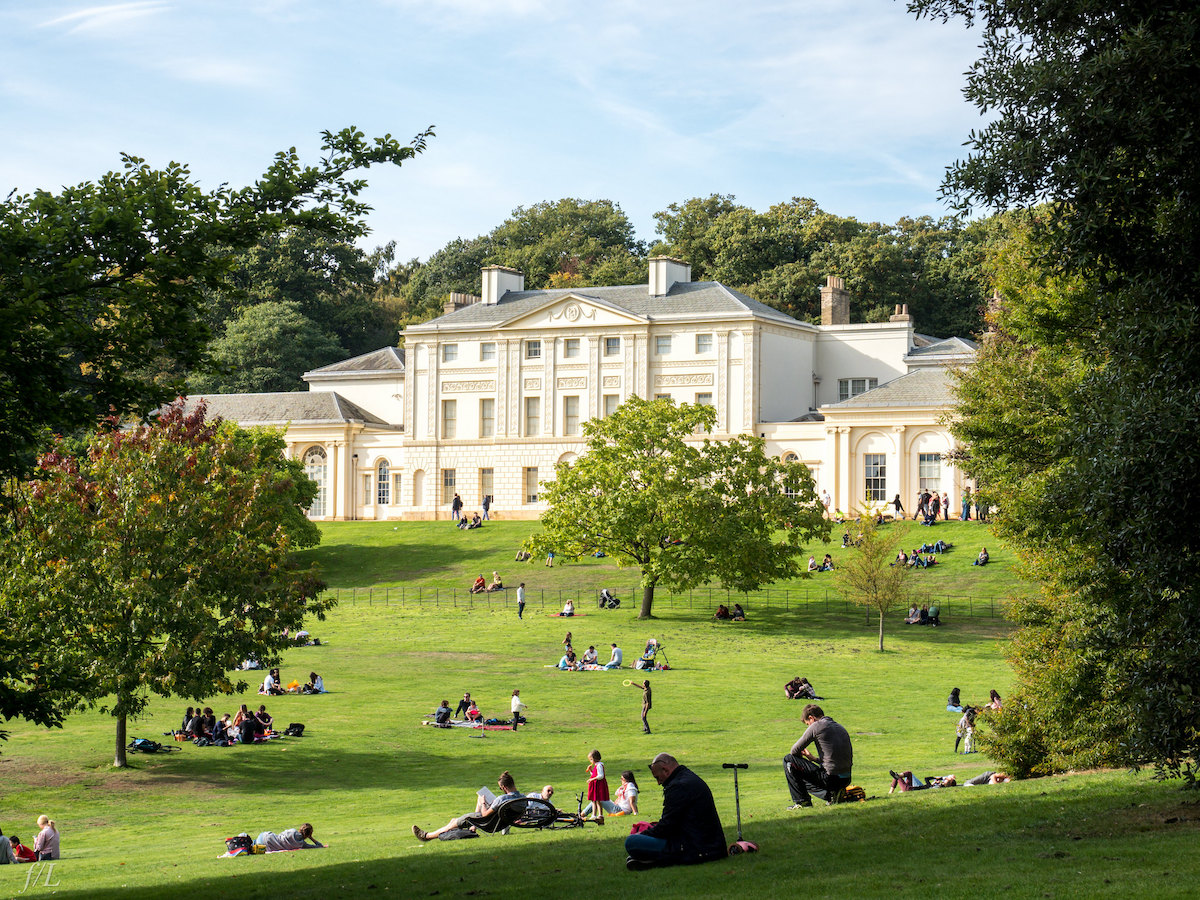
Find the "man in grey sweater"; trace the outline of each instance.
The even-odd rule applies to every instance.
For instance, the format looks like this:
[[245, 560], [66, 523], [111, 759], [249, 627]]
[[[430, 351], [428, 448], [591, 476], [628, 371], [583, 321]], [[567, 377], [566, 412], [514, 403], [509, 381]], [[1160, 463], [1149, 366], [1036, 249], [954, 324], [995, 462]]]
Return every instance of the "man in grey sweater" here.
[[[812, 794], [830, 804], [836, 802], [844, 788], [850, 784], [853, 756], [851, 741], [847, 730], [825, 714], [819, 705], [809, 704], [804, 707], [802, 718], [808, 727], [784, 759], [785, 774], [793, 803], [788, 809], [812, 807]], [[815, 757], [805, 749], [814, 742], [818, 751]]]

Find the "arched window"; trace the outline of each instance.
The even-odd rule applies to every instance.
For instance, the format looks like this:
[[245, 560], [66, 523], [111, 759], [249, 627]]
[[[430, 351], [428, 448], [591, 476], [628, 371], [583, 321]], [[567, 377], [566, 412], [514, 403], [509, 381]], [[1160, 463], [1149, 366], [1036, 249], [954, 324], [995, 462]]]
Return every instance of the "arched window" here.
[[799, 458], [796, 453], [788, 451], [790, 452], [785, 453], [782, 461], [785, 463], [794, 463], [799, 461]]
[[376, 480], [377, 488], [377, 505], [390, 505], [391, 489], [389, 471], [389, 463], [385, 460], [381, 460], [377, 466], [377, 476]]
[[308, 511], [310, 517], [320, 518], [326, 516], [327, 476], [327, 457], [324, 448], [320, 446], [313, 446], [305, 453], [303, 459], [305, 474], [317, 484], [318, 491]]

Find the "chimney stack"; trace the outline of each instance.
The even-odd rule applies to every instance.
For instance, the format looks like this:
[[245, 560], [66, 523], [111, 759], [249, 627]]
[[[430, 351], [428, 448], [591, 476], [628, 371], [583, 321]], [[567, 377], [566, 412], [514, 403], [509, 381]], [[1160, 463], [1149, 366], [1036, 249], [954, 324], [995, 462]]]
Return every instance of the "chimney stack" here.
[[907, 304], [899, 305], [895, 305], [895, 312], [889, 319], [890, 322], [911, 322], [913, 319], [909, 313]]
[[849, 295], [844, 286], [844, 279], [838, 276], [829, 275], [825, 286], [820, 289], [821, 299], [821, 325], [826, 326], [849, 325]]
[[444, 306], [443, 314], [448, 314], [470, 305], [480, 302], [481, 298], [479, 296], [457, 292], [451, 292], [447, 301]]
[[485, 305], [496, 305], [507, 292], [519, 292], [524, 290], [524, 276], [521, 271], [503, 266], [494, 265], [482, 268], [482, 298], [481, 302]]
[[649, 258], [649, 296], [654, 297], [665, 296], [675, 283], [686, 283], [691, 281], [691, 265], [681, 260], [663, 256]]

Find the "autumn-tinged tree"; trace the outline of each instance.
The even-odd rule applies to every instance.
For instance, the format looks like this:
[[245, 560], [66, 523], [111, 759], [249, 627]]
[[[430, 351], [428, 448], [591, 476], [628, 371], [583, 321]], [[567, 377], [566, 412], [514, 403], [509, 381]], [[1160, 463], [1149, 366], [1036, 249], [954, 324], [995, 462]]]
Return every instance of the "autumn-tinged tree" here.
[[878, 651], [884, 651], [884, 627], [885, 615], [894, 608], [902, 608], [909, 602], [910, 594], [908, 578], [911, 573], [907, 567], [896, 563], [897, 551], [908, 531], [908, 525], [904, 521], [885, 526], [878, 525], [874, 515], [867, 508], [859, 510], [859, 519], [853, 526], [857, 535], [856, 545], [834, 571], [834, 578], [844, 598], [878, 613]]
[[206, 421], [202, 407], [190, 413], [176, 403], [150, 424], [127, 431], [107, 429], [96, 434], [84, 459], [53, 451], [42, 456], [34, 480], [17, 487], [13, 517], [0, 539], [0, 634], [21, 641], [29, 653], [24, 670], [41, 674], [44, 687], [55, 689], [59, 711], [98, 704], [116, 718], [115, 766], [125, 766], [126, 722], [142, 712], [151, 694], [192, 698], [246, 690], [248, 684], [229, 672], [250, 656], [270, 664], [288, 644], [284, 629], [298, 630], [307, 614], [321, 618], [333, 601], [318, 599], [319, 579], [293, 562], [292, 550], [317, 544], [320, 534], [304, 513], [317, 489], [297, 461], [284, 459], [282, 438], [276, 433], [244, 431], [229, 423]]
[[647, 401], [634, 396], [609, 416], [584, 423], [587, 452], [574, 461], [557, 464], [554, 480], [545, 484], [541, 495], [550, 506], [541, 519], [542, 530], [527, 543], [535, 554], [553, 549], [564, 558], [602, 551], [620, 566], [640, 569], [643, 591], [640, 618], [650, 617], [657, 585], [680, 591], [711, 581], [737, 591], [755, 590], [767, 583], [804, 574], [797, 560], [805, 540], [828, 539], [829, 528], [809, 470], [799, 463], [782, 463], [765, 455], [761, 438], [741, 436], [716, 442], [698, 436], [715, 425], [715, 410], [707, 406], [675, 405], [669, 400]]

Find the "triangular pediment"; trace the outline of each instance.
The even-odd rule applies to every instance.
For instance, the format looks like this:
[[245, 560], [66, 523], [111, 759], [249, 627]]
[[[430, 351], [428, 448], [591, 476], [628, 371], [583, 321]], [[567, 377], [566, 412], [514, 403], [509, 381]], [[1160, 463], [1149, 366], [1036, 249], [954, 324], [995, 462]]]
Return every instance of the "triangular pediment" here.
[[595, 327], [607, 327], [648, 324], [649, 319], [611, 302], [580, 292], [574, 292], [548, 300], [545, 304], [526, 312], [500, 325], [499, 330], [514, 330]]

